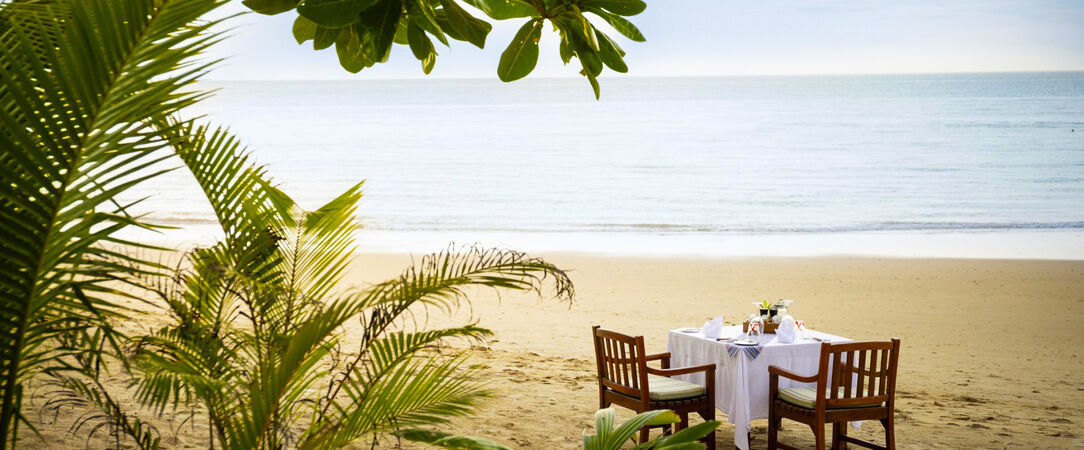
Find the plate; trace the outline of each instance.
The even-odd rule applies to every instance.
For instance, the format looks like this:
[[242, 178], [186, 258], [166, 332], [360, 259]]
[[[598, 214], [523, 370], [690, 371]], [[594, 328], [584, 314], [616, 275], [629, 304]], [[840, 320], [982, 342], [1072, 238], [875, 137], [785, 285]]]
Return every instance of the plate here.
[[760, 345], [760, 343], [756, 341], [744, 339], [740, 339], [742, 340], [735, 340], [731, 342], [736, 345], [747, 346], [753, 346]]
[[680, 329], [677, 331], [684, 333], [697, 333], [701, 332], [701, 328], [682, 328], [684, 329]]

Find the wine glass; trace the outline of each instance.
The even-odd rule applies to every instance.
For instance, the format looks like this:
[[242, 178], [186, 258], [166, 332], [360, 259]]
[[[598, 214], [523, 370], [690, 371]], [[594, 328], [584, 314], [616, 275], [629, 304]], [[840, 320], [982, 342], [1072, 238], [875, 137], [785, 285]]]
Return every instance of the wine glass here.
[[749, 325], [746, 334], [746, 339], [757, 342], [759, 343], [763, 331], [764, 321], [760, 315], [754, 314], [749, 317]]

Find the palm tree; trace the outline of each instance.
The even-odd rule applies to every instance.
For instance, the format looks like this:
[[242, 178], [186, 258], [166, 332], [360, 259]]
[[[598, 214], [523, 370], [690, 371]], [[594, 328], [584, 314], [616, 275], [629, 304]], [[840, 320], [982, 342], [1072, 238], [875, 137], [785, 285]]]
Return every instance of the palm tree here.
[[[0, 267], [0, 447], [14, 444], [19, 424], [31, 425], [21, 413], [24, 382], [45, 370], [63, 370], [75, 358], [117, 347], [118, 338], [107, 321], [124, 314], [124, 308], [108, 299], [110, 280], [125, 280], [151, 267], [131, 255], [109, 250], [106, 244], [135, 244], [119, 238], [117, 231], [130, 226], [149, 226], [126, 212], [131, 205], [116, 202], [117, 195], [156, 175], [155, 164], [170, 155], [168, 142], [154, 124], [163, 122], [206, 94], [186, 88], [210, 66], [193, 58], [218, 39], [207, 30], [216, 22], [197, 20], [226, 0], [16, 1], [0, 4], [0, 120]], [[70, 346], [98, 341], [99, 347]]]
[[[425, 434], [413, 429], [444, 423], [449, 418], [470, 413], [478, 399], [486, 395], [475, 368], [465, 365], [466, 352], [419, 355], [419, 351], [450, 338], [478, 339], [491, 332], [472, 323], [438, 330], [415, 326], [409, 317], [433, 310], [449, 312], [467, 300], [465, 287], [480, 286], [541, 292], [545, 278], [553, 280], [556, 296], [571, 301], [572, 287], [567, 275], [552, 265], [517, 252], [469, 248], [429, 255], [397, 277], [366, 288], [336, 293], [335, 288], [354, 249], [355, 212], [361, 185], [354, 186], [314, 212], [304, 211], [270, 182], [262, 168], [248, 163], [248, 156], [224, 130], [182, 129], [175, 135], [175, 150], [200, 183], [218, 216], [226, 238], [215, 246], [190, 253], [190, 265], [154, 290], [172, 319], [170, 325], [139, 339], [139, 399], [160, 410], [198, 401], [206, 411], [216, 440], [225, 448], [335, 448], [385, 432], [399, 432], [408, 438]], [[342, 328], [350, 320], [361, 320], [360, 341], [347, 344]], [[457, 443], [482, 442], [458, 437]]]
[[[485, 394], [461, 352], [420, 356], [420, 351], [446, 339], [486, 337], [490, 332], [473, 324], [434, 330], [411, 326], [414, 315], [453, 309], [465, 303], [469, 285], [541, 292], [545, 280], [552, 279], [558, 298], [572, 299], [568, 277], [553, 265], [517, 252], [464, 247], [430, 255], [398, 277], [361, 290], [335, 291], [353, 250], [354, 210], [362, 192], [359, 184], [315, 211], [305, 211], [275, 187], [225, 130], [202, 127], [181, 118], [184, 108], [208, 95], [190, 86], [213, 65], [195, 58], [220, 38], [210, 31], [218, 22], [200, 19], [226, 0], [41, 0], [0, 3], [0, 263], [0, 446], [15, 445], [20, 424], [34, 428], [22, 413], [25, 382], [44, 372], [68, 393], [64, 400], [101, 409], [100, 418], [116, 428], [113, 436], [130, 435], [142, 449], [159, 445], [153, 427], [124, 411], [100, 379], [103, 366], [118, 363], [136, 379], [140, 400], [157, 409], [198, 402], [206, 411], [218, 443], [230, 448], [335, 447], [385, 432], [439, 445], [497, 447], [482, 440], [449, 436], [422, 429], [468, 413]], [[151, 248], [118, 235], [125, 227], [153, 228], [116, 198], [159, 173], [158, 166], [176, 154], [204, 188], [226, 235], [220, 244], [191, 253], [189, 266], [152, 291], [173, 322], [150, 335], [130, 338], [112, 326], [132, 313], [115, 299], [129, 294], [116, 288], [117, 282], [142, 285], [166, 269], [115, 247]], [[353, 319], [363, 324], [359, 343], [343, 336], [343, 325]], [[136, 368], [123, 364], [134, 349]]]

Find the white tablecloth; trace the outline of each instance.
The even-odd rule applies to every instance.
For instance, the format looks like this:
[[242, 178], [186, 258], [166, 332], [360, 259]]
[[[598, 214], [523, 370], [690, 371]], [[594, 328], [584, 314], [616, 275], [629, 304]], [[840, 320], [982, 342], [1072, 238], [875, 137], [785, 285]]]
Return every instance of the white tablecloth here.
[[[671, 367], [678, 368], [712, 363], [716, 364], [716, 407], [728, 415], [728, 421], [735, 426], [734, 439], [736, 447], [745, 450], [749, 449], [748, 436], [751, 420], [768, 417], [769, 401], [769, 381], [768, 366], [775, 365], [799, 375], [811, 375], [818, 371], [821, 342], [797, 339], [794, 343], [786, 344], [777, 342], [775, 334], [765, 334], [762, 338], [762, 349], [755, 361], [741, 351], [732, 358], [728, 353], [725, 343], [706, 338], [701, 333], [685, 333], [673, 329], [669, 334], [667, 350], [671, 353]], [[852, 340], [811, 330], [807, 330], [805, 335], [838, 342]], [[813, 387], [815, 384], [797, 383], [780, 377], [780, 388], [793, 387]], [[743, 334], [740, 326], [724, 327], [722, 337], [732, 337]], [[677, 377], [704, 386], [704, 374], [693, 374]]]

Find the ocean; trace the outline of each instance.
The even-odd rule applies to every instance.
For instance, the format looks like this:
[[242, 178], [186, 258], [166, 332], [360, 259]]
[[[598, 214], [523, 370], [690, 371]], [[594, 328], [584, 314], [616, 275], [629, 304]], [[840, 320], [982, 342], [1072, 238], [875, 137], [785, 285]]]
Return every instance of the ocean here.
[[[359, 211], [362, 248], [379, 251], [438, 249], [449, 241], [525, 247], [530, 250], [697, 254], [876, 254], [906, 256], [956, 256], [1084, 258], [1084, 72], [1057, 73], [602, 79], [602, 101], [595, 101], [586, 82], [578, 79], [529, 79], [506, 85], [494, 79], [463, 80], [431, 79], [372, 81], [205, 82], [219, 92], [191, 110], [239, 136], [283, 189], [308, 208], [315, 209], [358, 181], [365, 180], [365, 195]], [[144, 205], [153, 221], [181, 226], [200, 236], [210, 236], [214, 221], [209, 208], [185, 173], [176, 171], [150, 189], [153, 195]]]

